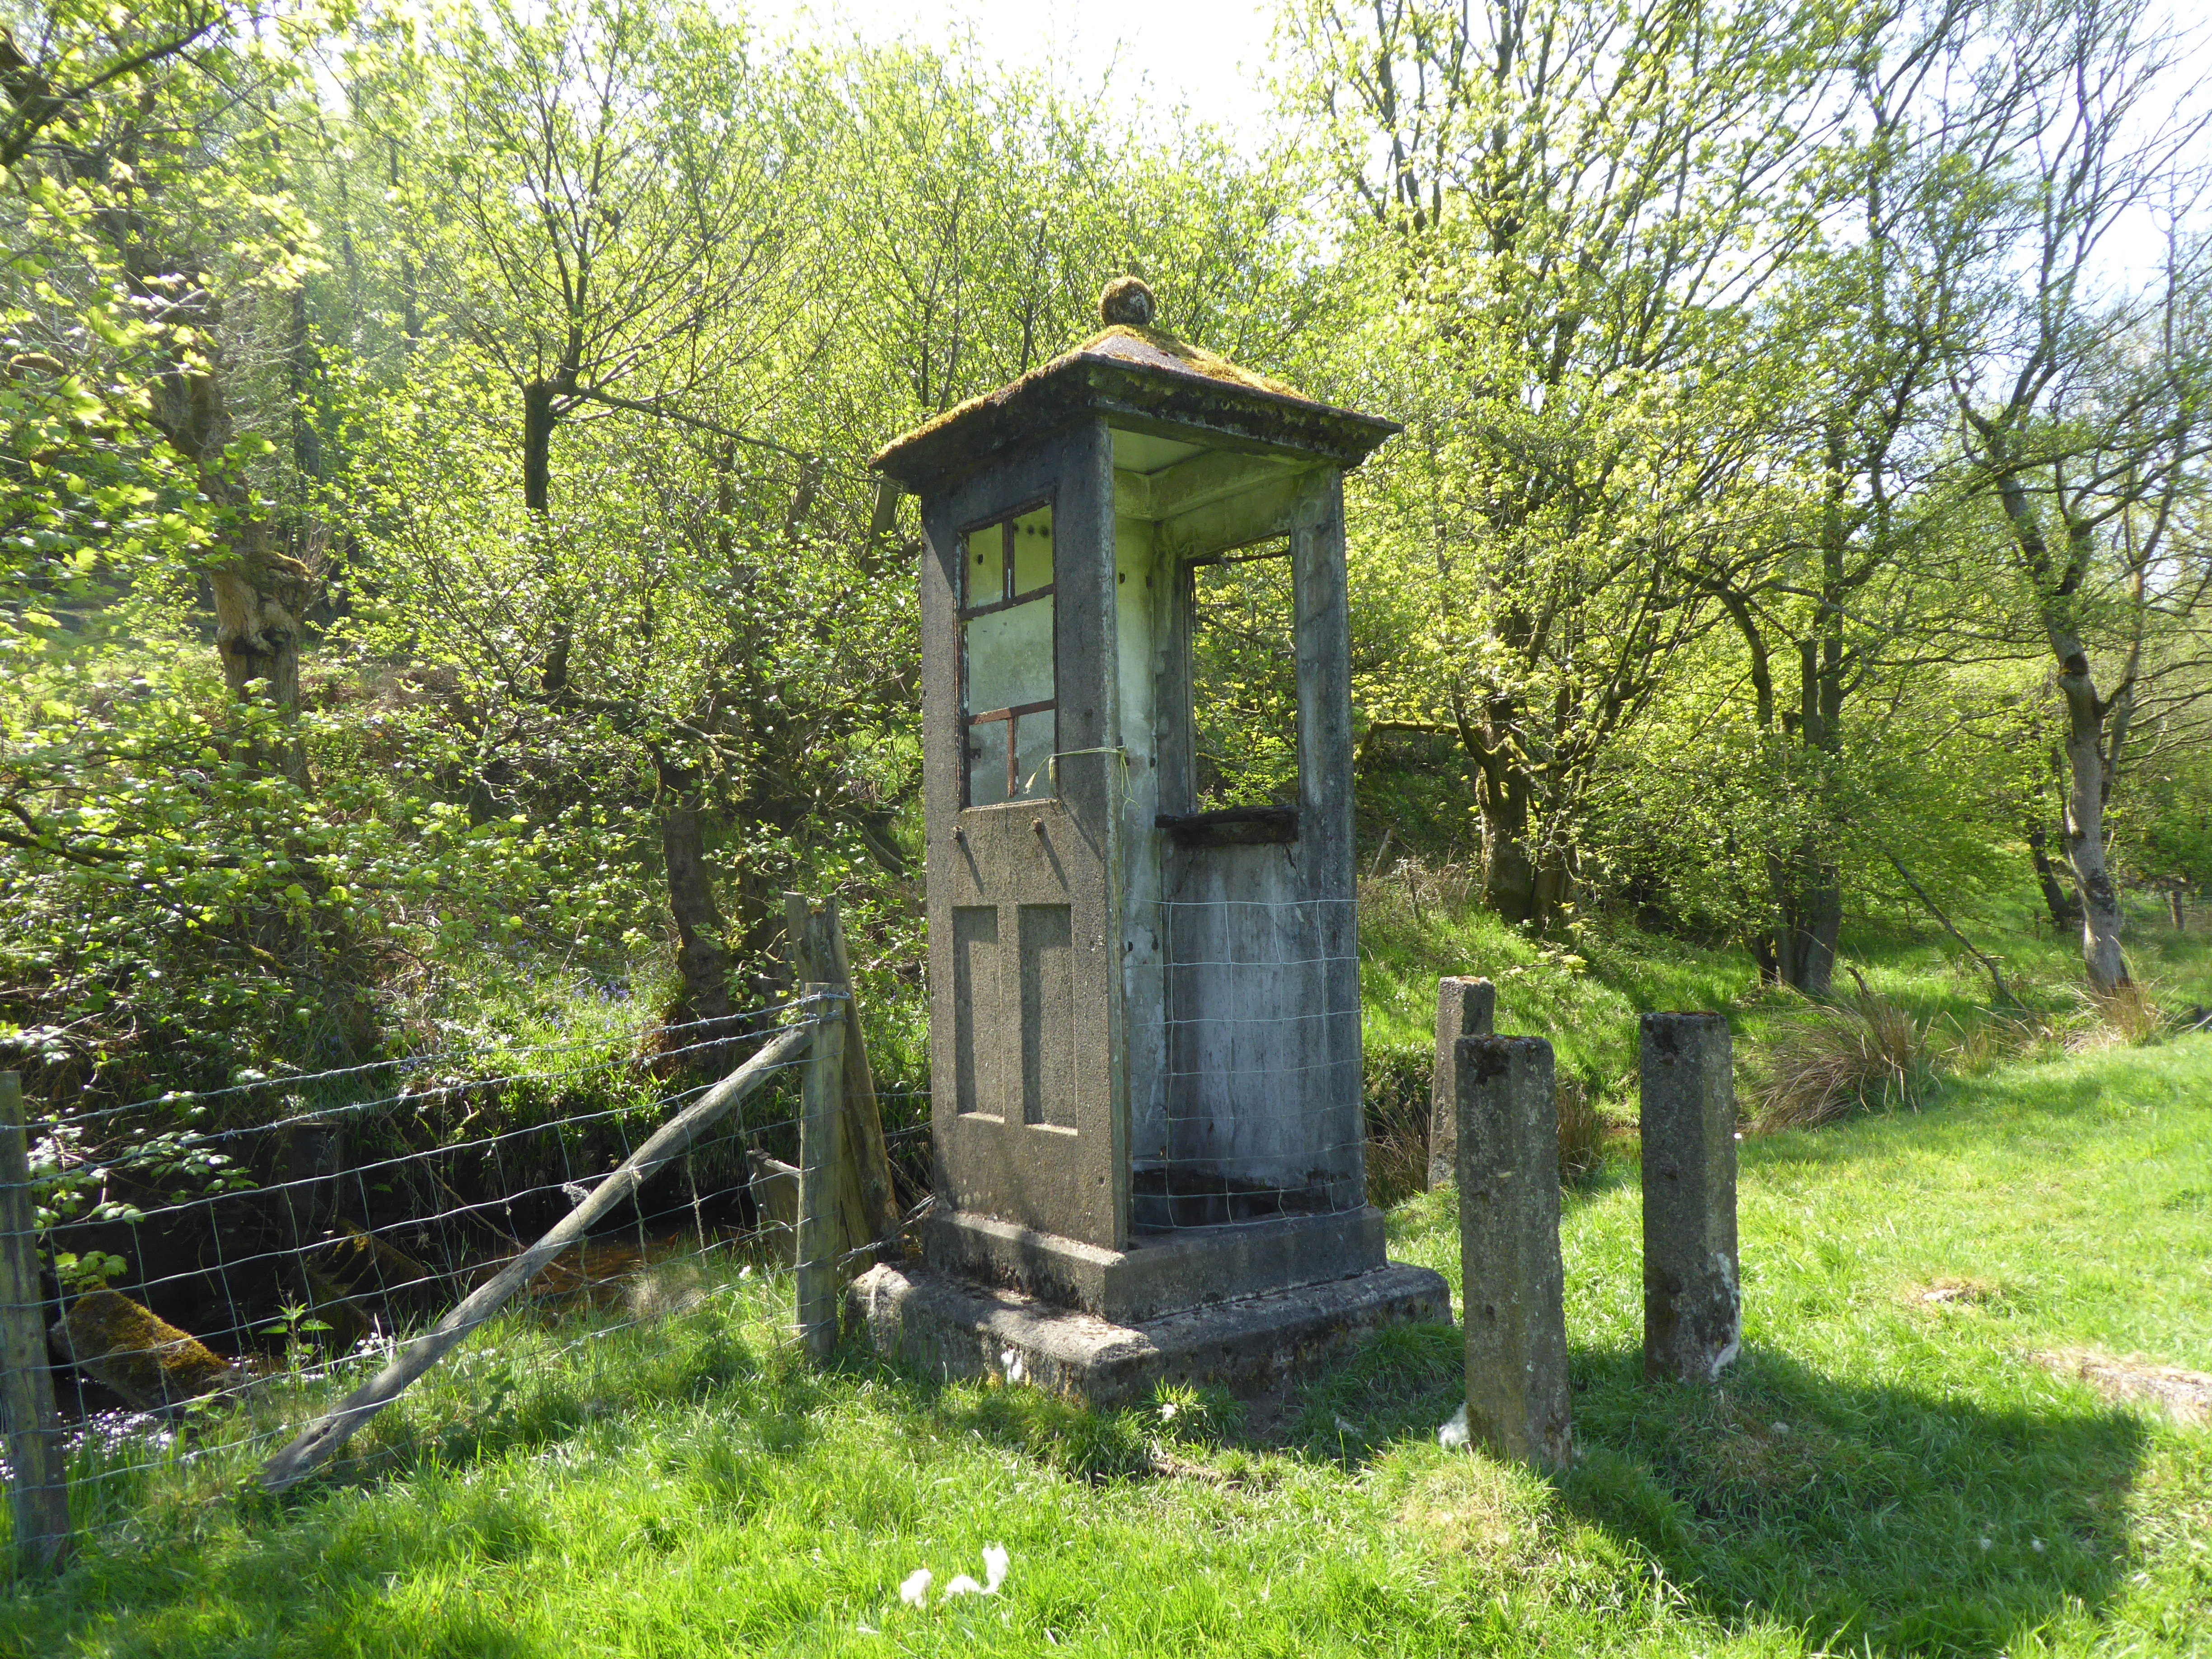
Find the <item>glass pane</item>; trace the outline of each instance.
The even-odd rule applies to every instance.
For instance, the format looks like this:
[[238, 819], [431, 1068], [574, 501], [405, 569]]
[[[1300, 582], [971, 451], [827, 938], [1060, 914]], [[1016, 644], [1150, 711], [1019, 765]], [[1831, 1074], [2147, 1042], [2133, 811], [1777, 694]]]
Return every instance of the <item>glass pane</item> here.
[[1192, 573], [1191, 676], [1196, 810], [1209, 811], [1235, 806], [1295, 805], [1297, 800], [1297, 667], [1291, 566], [1287, 556], [1267, 556], [1200, 567]]
[[1054, 699], [1054, 600], [1050, 596], [964, 623], [966, 715], [969, 718], [1020, 704]]
[[[994, 721], [977, 718], [1028, 705], [1053, 703], [1056, 696], [1053, 597], [1048, 596], [963, 623], [965, 704], [962, 713], [969, 743], [969, 805], [988, 805], [1014, 799], [1048, 796], [1053, 793], [1048, 765], [1056, 741], [1056, 720], [1050, 708]], [[1008, 775], [1010, 736], [1013, 744], [1012, 780]]]
[[1017, 597], [1034, 592], [1054, 582], [1052, 513], [1048, 505], [1018, 517], [1014, 524], [1015, 593]]
[[1003, 722], [981, 722], [968, 727], [969, 749], [968, 805], [972, 807], [994, 805], [1007, 801], [1006, 725]]
[[970, 609], [1001, 602], [1004, 598], [1003, 580], [1004, 526], [994, 524], [973, 532], [968, 536], [963, 607]]
[[1014, 799], [1049, 798], [1054, 793], [1054, 780], [1051, 775], [1050, 763], [1056, 747], [1056, 712], [1050, 709], [1019, 717], [1017, 726], [1017, 785]]

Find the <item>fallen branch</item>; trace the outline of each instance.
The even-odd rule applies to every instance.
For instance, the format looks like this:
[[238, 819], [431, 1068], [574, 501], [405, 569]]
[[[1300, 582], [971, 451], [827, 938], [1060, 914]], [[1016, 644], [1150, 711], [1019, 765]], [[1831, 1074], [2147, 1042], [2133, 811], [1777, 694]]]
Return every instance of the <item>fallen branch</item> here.
[[1884, 855], [1897, 871], [1910, 889], [1936, 918], [1948, 933], [1979, 963], [1991, 979], [1998, 1002], [2016, 1004], [2016, 1000], [2008, 989], [1995, 963], [1969, 942], [1922, 886], [1894, 856], [1885, 848]]
[[352, 1433], [390, 1403], [500, 1309], [519, 1289], [666, 1164], [683, 1153], [701, 1133], [749, 1095], [776, 1069], [799, 1054], [810, 1042], [814, 1020], [786, 1031], [657, 1132], [558, 1224], [446, 1316], [431, 1331], [418, 1338], [374, 1378], [307, 1428], [264, 1466], [259, 1484], [273, 1492], [297, 1482], [340, 1449]]

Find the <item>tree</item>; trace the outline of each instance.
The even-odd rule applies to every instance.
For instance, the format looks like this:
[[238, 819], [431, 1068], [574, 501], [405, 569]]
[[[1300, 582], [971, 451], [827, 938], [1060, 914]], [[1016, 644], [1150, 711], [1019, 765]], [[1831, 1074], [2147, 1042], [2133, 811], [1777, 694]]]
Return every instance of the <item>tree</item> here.
[[[2148, 30], [2142, 8], [2126, 0], [2086, 0], [2021, 15], [2011, 45], [2043, 66], [2016, 132], [2010, 184], [1984, 205], [1977, 228], [1985, 245], [1986, 327], [1946, 364], [1974, 483], [1991, 506], [2027, 621], [2040, 640], [2064, 715], [2065, 851], [2081, 908], [2085, 968], [2093, 989], [2108, 993], [2127, 983], [2119, 896], [2109, 862], [2105, 811], [2128, 749], [2155, 632], [2194, 624], [2206, 594], [2206, 550], [2188, 533], [2204, 459], [2212, 444], [2212, 249], [2187, 231], [2190, 153], [2206, 129], [2205, 115], [2154, 121], [2145, 100], [2167, 70], [2171, 47]], [[2107, 243], [2127, 216], [2162, 211], [2171, 222], [2165, 267], [2143, 292], [2114, 294], [2100, 280]]]
[[529, 661], [502, 650], [507, 700], [534, 698], [574, 722], [613, 722], [644, 744], [658, 778], [664, 861], [690, 1016], [719, 1019], [731, 1012], [720, 921], [708, 876], [699, 756], [704, 707], [672, 708], [579, 688], [575, 661], [579, 568], [570, 555], [597, 538], [552, 517], [554, 433], [568, 422], [644, 418], [717, 435], [723, 447], [778, 447], [723, 411], [748, 401], [730, 396], [763, 363], [779, 361], [799, 310], [790, 261], [807, 224], [793, 181], [805, 165], [750, 70], [744, 33], [694, 8], [649, 8], [623, 0], [587, 0], [526, 15], [508, 4], [440, 16], [419, 58], [426, 89], [410, 149], [406, 219], [428, 303], [459, 336], [468, 368], [486, 368], [512, 388], [521, 413], [519, 467], [537, 591], [521, 621], [537, 632]]
[[[297, 706], [301, 616], [322, 578], [320, 548], [270, 515], [263, 495], [268, 443], [239, 429], [234, 415], [243, 331], [236, 307], [258, 292], [293, 289], [313, 258], [312, 231], [293, 213], [274, 162], [271, 113], [296, 70], [283, 30], [264, 41], [254, 11], [220, 5], [117, 10], [92, 25], [66, 7], [46, 13], [39, 37], [47, 62], [16, 71], [16, 200], [46, 291], [69, 294], [63, 311], [29, 307], [15, 319], [18, 335], [45, 336], [50, 348], [36, 356], [56, 365], [76, 390], [106, 382], [104, 417], [126, 448], [149, 434], [194, 479], [196, 501], [179, 505], [215, 609], [216, 646], [234, 698], [258, 685], [283, 710]], [[298, 744], [283, 744], [277, 754], [296, 777], [303, 763]]]
[[696, 422], [690, 402], [767, 350], [797, 309], [787, 264], [804, 237], [785, 175], [799, 171], [777, 114], [757, 96], [744, 32], [693, 7], [652, 8], [627, 0], [588, 0], [526, 12], [501, 3], [439, 16], [419, 58], [428, 88], [414, 142], [412, 226], [434, 301], [517, 393], [521, 415], [520, 474], [525, 502], [534, 514], [548, 510], [552, 434], [564, 420], [624, 411]]
[[1862, 720], [1850, 705], [1868, 686], [1913, 675], [1944, 654], [1930, 623], [1933, 597], [1947, 592], [1960, 489], [1944, 373], [1974, 317], [1969, 293], [1979, 244], [1958, 204], [1983, 170], [1999, 164], [2028, 84], [2005, 63], [1977, 64], [1976, 37], [1990, 10], [1973, 0], [1941, 0], [1932, 7], [1886, 6], [1856, 15], [1842, 83], [1846, 118], [1813, 167], [1808, 195], [1820, 227], [1779, 269], [1760, 309], [1773, 362], [1789, 365], [1765, 404], [1775, 459], [1799, 502], [1771, 538], [1729, 545], [1703, 575], [1742, 643], [1773, 824], [1792, 826], [1785, 836], [1746, 832], [1765, 861], [1772, 926], [1755, 933], [1751, 945], [1768, 976], [1816, 996], [1829, 991], [1844, 913], [1843, 842], [1880, 832], [1881, 793], [1868, 787], [1881, 768], [1868, 751], [1892, 721], [1878, 707]]
[[1399, 553], [1435, 597], [1422, 658], [1386, 718], [1442, 724], [1458, 735], [1478, 782], [1489, 902], [1510, 919], [1544, 925], [1560, 912], [1574, 881], [1578, 818], [1603, 751], [1649, 710], [1672, 657], [1711, 622], [1711, 566], [1770, 509], [1759, 383], [1772, 377], [1749, 305], [1814, 226], [1801, 179], [1826, 125], [1845, 43], [1825, 9], [1650, 0], [1626, 9], [1512, 0], [1479, 8], [1413, 0], [1357, 8], [1317, 0], [1293, 15], [1290, 31], [1366, 228], [1358, 239], [1366, 280], [1389, 294], [1383, 325], [1360, 349], [1406, 366], [1395, 401], [1412, 429], [1374, 471], [1393, 511]]

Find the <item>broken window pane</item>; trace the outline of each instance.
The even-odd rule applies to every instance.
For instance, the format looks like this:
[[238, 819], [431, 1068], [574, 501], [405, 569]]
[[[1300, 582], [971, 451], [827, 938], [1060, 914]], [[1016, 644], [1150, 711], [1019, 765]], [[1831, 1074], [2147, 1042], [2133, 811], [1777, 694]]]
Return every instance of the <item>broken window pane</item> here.
[[1195, 810], [1204, 812], [1233, 806], [1296, 805], [1298, 794], [1297, 667], [1292, 569], [1286, 549], [1235, 554], [1192, 570], [1190, 651]]
[[[1046, 768], [1054, 741], [1054, 599], [1048, 595], [969, 620], [965, 625], [970, 775], [969, 805], [980, 805], [1053, 793]], [[1014, 726], [1014, 767], [1009, 781], [1006, 726]]]

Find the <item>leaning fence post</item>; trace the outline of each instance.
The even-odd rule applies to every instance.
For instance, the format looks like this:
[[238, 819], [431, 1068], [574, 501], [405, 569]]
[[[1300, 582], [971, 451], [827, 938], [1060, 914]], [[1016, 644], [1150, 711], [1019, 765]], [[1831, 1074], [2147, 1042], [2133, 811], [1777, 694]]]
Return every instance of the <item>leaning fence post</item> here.
[[5, 1412], [15, 1538], [18, 1559], [24, 1572], [40, 1571], [58, 1564], [67, 1555], [70, 1527], [65, 1451], [52, 1397], [37, 1256], [36, 1211], [30, 1186], [19, 1075], [0, 1071], [0, 1389]]
[[836, 1204], [837, 1151], [842, 1139], [842, 1071], [845, 1024], [837, 987], [812, 981], [803, 987], [813, 1026], [804, 1078], [800, 1131], [799, 1197], [796, 1246], [797, 1320], [808, 1353], [818, 1359], [827, 1358], [837, 1337], [838, 1258], [845, 1245]]

